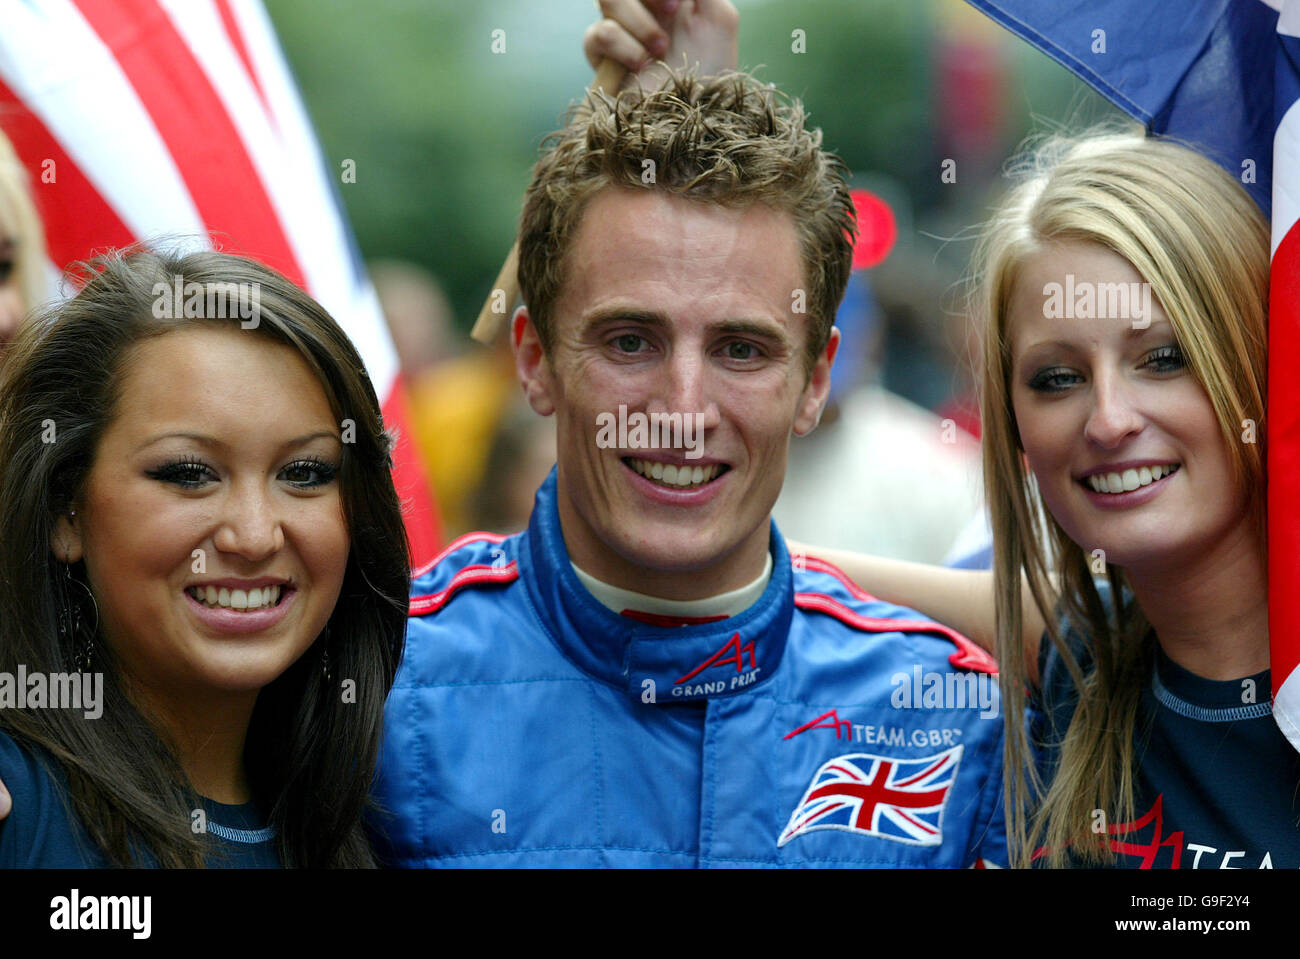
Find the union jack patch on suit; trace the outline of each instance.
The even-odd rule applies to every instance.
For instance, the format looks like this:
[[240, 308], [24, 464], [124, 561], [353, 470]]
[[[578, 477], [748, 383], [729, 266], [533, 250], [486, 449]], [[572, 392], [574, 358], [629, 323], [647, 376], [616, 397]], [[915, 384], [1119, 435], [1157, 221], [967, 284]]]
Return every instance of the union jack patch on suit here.
[[959, 745], [940, 753], [917, 759], [901, 759], [862, 753], [849, 754], [827, 761], [818, 770], [800, 803], [796, 807], [778, 841], [778, 848], [805, 833], [825, 829], [842, 830], [917, 845], [934, 846], [941, 845], [943, 812], [959, 765], [963, 747]]

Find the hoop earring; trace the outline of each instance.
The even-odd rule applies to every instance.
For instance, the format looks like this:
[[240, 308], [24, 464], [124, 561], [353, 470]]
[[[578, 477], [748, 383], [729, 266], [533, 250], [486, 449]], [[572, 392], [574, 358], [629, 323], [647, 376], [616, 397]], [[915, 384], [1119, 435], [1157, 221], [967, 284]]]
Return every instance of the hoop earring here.
[[96, 601], [91, 590], [72, 575], [70, 563], [64, 563], [65, 582], [63, 586], [63, 601], [58, 616], [58, 628], [61, 640], [66, 643], [74, 645], [82, 638], [83, 623], [81, 613], [81, 604], [73, 599], [74, 593], [71, 587], [74, 583], [86, 593], [91, 602], [94, 615], [94, 621], [73, 657], [73, 664], [78, 672], [88, 672], [95, 653], [95, 639], [99, 623], [99, 613]]

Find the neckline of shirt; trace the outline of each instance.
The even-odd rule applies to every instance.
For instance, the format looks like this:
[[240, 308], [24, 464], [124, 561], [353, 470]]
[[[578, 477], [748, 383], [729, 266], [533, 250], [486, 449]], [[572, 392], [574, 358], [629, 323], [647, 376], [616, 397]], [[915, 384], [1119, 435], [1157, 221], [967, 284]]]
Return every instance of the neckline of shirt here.
[[266, 820], [254, 803], [231, 804], [223, 803], [205, 796], [198, 796], [207, 814], [206, 831], [229, 841], [251, 844], [266, 842], [276, 837], [278, 831], [274, 825], [265, 824]]
[[1229, 722], [1269, 716], [1272, 712], [1270, 674], [1268, 669], [1248, 677], [1228, 680], [1211, 680], [1191, 672], [1171, 659], [1156, 642], [1151, 684], [1153, 694], [1162, 705], [1185, 717], [1206, 722]]
[[767, 552], [763, 571], [755, 580], [737, 589], [697, 600], [683, 601], [656, 597], [617, 587], [599, 580], [570, 561], [570, 565], [580, 582], [597, 601], [615, 613], [620, 614], [627, 610], [662, 616], [686, 618], [731, 617], [739, 614], [758, 601], [766, 589], [772, 575], [773, 563], [771, 553]]

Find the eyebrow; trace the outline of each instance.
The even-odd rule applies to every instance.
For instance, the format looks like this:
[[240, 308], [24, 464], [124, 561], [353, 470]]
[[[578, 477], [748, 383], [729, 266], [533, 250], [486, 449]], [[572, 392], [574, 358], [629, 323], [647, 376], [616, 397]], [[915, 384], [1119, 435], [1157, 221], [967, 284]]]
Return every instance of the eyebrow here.
[[[1171, 322], [1163, 319], [1158, 321], [1154, 320], [1144, 327], [1131, 327], [1126, 332], [1127, 340], [1133, 340], [1154, 334], [1167, 334], [1174, 332]], [[1036, 342], [1029, 345], [1022, 350], [1021, 357], [1041, 348], [1058, 348], [1069, 351], [1077, 350], [1079, 346], [1077, 342], [1057, 339]]]
[[[588, 331], [604, 325], [620, 322], [630, 322], [664, 330], [671, 324], [664, 314], [655, 311], [621, 308], [615, 308], [597, 310], [585, 318], [583, 330]], [[784, 341], [786, 337], [784, 328], [775, 323], [766, 323], [748, 319], [732, 318], [709, 324], [712, 331], [755, 336], [773, 340]]]
[[[177, 438], [187, 439], [203, 445], [219, 449], [227, 449], [229, 445], [222, 441], [204, 434], [185, 432], [170, 432], [155, 436], [137, 448], [137, 452], [141, 451], [166, 439]], [[320, 438], [333, 439], [341, 444], [341, 438], [335, 433], [324, 431], [318, 431], [285, 442], [280, 448], [285, 449], [301, 446]]]

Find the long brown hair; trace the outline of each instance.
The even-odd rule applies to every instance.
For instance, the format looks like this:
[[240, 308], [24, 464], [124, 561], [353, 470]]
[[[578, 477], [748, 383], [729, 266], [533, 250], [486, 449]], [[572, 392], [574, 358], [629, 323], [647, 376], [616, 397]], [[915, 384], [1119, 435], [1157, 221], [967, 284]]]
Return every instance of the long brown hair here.
[[[1105, 566], [1112, 602], [1104, 604], [1093, 577], [1103, 574], [1096, 559], [1070, 538], [1046, 509], [1026, 468], [1011, 398], [1010, 304], [1022, 264], [1048, 241], [1069, 240], [1099, 244], [1124, 257], [1147, 282], [1167, 315], [1191, 371], [1209, 398], [1260, 543], [1264, 544], [1265, 485], [1263, 431], [1269, 244], [1268, 223], [1240, 184], [1212, 162], [1178, 143], [1111, 131], [1075, 139], [1054, 138], [1019, 165], [1020, 182], [997, 208], [978, 250], [976, 315], [984, 324], [982, 409], [984, 474], [994, 537], [997, 633], [1006, 722], [1005, 789], [1013, 864], [1026, 865], [1041, 845], [1050, 864], [1062, 865], [1069, 849], [1083, 862], [1110, 862], [1114, 853], [1094, 827], [1097, 812], [1131, 822], [1134, 808], [1134, 736], [1140, 692], [1151, 647], [1148, 623], [1135, 603], [1126, 603], [1127, 579], [1122, 568]], [[1023, 722], [1026, 672], [1022, 634], [1022, 575], [1048, 625], [1048, 634], [1074, 681], [1079, 701], [1062, 739], [1052, 782], [1039, 782]], [[1065, 643], [1058, 616], [1081, 634], [1090, 669], [1077, 659]], [[1251, 442], [1240, 441], [1248, 419], [1259, 435]]]
[[[400, 659], [409, 593], [408, 545], [390, 470], [391, 439], [384, 431], [378, 400], [355, 347], [325, 310], [285, 278], [253, 260], [214, 252], [110, 254], [82, 265], [79, 295], [36, 315], [18, 332], [0, 389], [0, 670], [69, 671], [82, 638], [60, 636], [59, 611], [90, 595], [82, 562], [69, 569], [50, 552], [56, 521], [76, 501], [94, 460], [99, 439], [114, 417], [124, 357], [135, 342], [192, 324], [231, 324], [240, 319], [154, 317], [155, 283], [255, 284], [260, 297], [257, 327], [248, 331], [294, 348], [318, 377], [337, 421], [355, 424], [355, 441], [345, 442], [340, 472], [342, 503], [351, 543], [341, 594], [324, 631], [307, 653], [259, 693], [248, 732], [244, 757], [253, 794], [277, 831], [280, 856], [285, 866], [373, 866], [361, 819], [378, 754], [384, 702]], [[109, 860], [119, 865], [201, 866], [213, 850], [190, 831], [195, 795], [159, 727], [130, 700], [111, 652], [101, 640], [92, 669], [104, 673], [103, 716], [89, 721], [78, 711], [55, 709], [3, 710], [0, 727], [50, 753], [66, 772], [74, 811]], [[321, 659], [327, 645], [332, 674], [356, 681], [354, 703], [322, 685]], [[87, 603], [81, 619], [93, 625], [95, 618]], [[56, 424], [55, 442], [46, 442], [49, 423]]]

